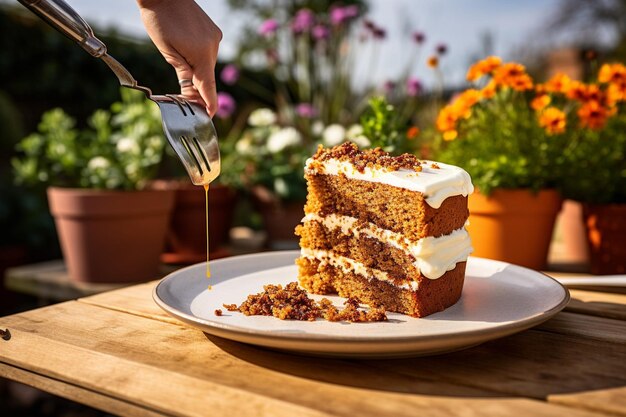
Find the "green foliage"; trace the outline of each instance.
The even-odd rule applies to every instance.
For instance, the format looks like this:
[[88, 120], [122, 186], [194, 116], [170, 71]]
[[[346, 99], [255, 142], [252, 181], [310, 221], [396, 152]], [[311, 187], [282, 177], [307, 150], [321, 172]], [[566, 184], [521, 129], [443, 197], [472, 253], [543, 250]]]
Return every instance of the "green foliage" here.
[[17, 146], [22, 156], [12, 159], [17, 184], [34, 185], [40, 184], [67, 187], [118, 189], [137, 189], [142, 187], [146, 181], [154, 177], [163, 154], [165, 141], [161, 128], [159, 111], [155, 104], [148, 101], [142, 93], [122, 88], [122, 101], [113, 104], [110, 110], [97, 110], [87, 121], [88, 128], [78, 130], [75, 120], [61, 109], [54, 109], [44, 113], [37, 132], [26, 137]]
[[406, 120], [401, 119], [393, 105], [389, 104], [385, 97], [381, 96], [371, 97], [368, 103], [369, 105], [360, 119], [360, 124], [362, 128], [362, 133], [370, 142], [370, 147], [374, 148], [379, 147], [388, 152], [396, 155], [408, 152], [414, 152], [415, 148], [416, 142], [409, 139], [406, 134]]
[[437, 160], [462, 167], [471, 175], [473, 183], [483, 193], [488, 195], [496, 188], [528, 188], [535, 191], [545, 188], [556, 188], [562, 175], [563, 161], [561, 153], [566, 141], [565, 135], [549, 135], [537, 122], [537, 115], [528, 105], [530, 93], [517, 92], [510, 89], [502, 89], [490, 100], [481, 102], [472, 108], [470, 117], [460, 121], [459, 137], [451, 141], [445, 141], [439, 136], [435, 146]]
[[306, 187], [303, 170], [306, 159], [313, 154], [318, 142], [305, 142], [303, 136], [294, 127], [280, 127], [275, 123], [276, 117], [275, 113], [268, 109], [259, 109], [251, 114], [249, 120], [251, 125], [240, 137], [233, 141], [234, 147], [231, 157], [226, 157], [224, 167], [228, 166], [228, 170], [238, 176], [237, 184], [246, 188], [261, 186], [271, 191], [279, 198], [284, 201], [302, 201], [306, 196]]
[[574, 131], [568, 139], [567, 145], [563, 147], [561, 157], [565, 167], [560, 185], [561, 191], [564, 197], [580, 201], [599, 204], [608, 203], [626, 203], [626, 115], [622, 113], [624, 104], [620, 104], [619, 116], [610, 119], [602, 130], [581, 129]]

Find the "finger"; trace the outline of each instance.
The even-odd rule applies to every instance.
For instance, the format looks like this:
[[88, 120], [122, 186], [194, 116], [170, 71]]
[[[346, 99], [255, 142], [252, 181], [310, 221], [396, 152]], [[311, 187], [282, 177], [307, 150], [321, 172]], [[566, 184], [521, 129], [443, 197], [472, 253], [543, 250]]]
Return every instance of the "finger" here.
[[197, 91], [204, 102], [210, 115], [213, 116], [216, 112], [218, 108], [218, 101], [216, 88], [215, 69], [215, 63], [207, 61], [207, 62], [197, 66], [194, 68], [193, 83]]
[[186, 84], [181, 85], [181, 94], [191, 101], [196, 102], [206, 107], [206, 104], [193, 83], [193, 72], [189, 65], [182, 65], [179, 63], [174, 67], [176, 71], [177, 77], [180, 83], [181, 80], [190, 80], [192, 84], [184, 83]]

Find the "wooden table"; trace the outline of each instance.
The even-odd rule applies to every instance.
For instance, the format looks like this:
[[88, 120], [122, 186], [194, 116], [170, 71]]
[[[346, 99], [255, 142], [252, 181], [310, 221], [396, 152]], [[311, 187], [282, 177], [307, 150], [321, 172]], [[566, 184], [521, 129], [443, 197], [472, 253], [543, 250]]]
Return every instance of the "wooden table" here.
[[162, 312], [150, 299], [154, 282], [125, 288], [1, 318], [0, 329], [10, 331], [0, 342], [0, 375], [73, 400], [123, 416], [385, 416], [506, 416], [593, 416], [626, 415], [626, 295], [575, 290], [566, 310], [539, 327], [467, 350], [435, 357], [386, 360], [338, 360], [290, 355], [216, 338], [184, 325]]

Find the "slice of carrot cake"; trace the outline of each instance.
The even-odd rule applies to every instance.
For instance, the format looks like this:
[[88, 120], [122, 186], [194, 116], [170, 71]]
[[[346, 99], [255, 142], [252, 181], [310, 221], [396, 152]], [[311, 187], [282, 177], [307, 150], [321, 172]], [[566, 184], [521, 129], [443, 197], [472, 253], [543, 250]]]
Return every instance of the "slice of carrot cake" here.
[[460, 168], [445, 164], [418, 160], [416, 156], [407, 154], [394, 157], [380, 149], [361, 151], [353, 143], [345, 143], [330, 149], [320, 147], [315, 155], [307, 161], [305, 169], [308, 191], [304, 222], [295, 229], [300, 238], [301, 255], [298, 259], [300, 285], [310, 292], [318, 294], [338, 293], [341, 297], [350, 297], [372, 306], [381, 306], [388, 310], [421, 317], [440, 311], [456, 303], [461, 295], [467, 258], [473, 249], [465, 225], [468, 217], [467, 196], [473, 192], [470, 176]]

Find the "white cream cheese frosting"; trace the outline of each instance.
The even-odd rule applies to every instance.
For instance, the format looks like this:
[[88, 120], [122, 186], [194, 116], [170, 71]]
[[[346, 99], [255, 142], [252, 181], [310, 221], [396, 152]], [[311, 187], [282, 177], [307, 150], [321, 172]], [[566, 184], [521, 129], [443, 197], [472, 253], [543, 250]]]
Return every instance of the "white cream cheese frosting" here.
[[394, 284], [393, 281], [386, 272], [376, 269], [370, 268], [359, 262], [349, 258], [338, 255], [330, 251], [306, 248], [301, 248], [301, 256], [311, 259], [315, 259], [319, 261], [323, 264], [328, 264], [340, 269], [346, 273], [353, 273], [361, 275], [367, 278], [368, 280], [375, 279], [388, 282], [400, 288], [409, 289], [415, 291], [418, 287], [418, 283], [414, 281], [409, 283], [404, 283], [400, 285]]
[[407, 239], [404, 235], [379, 227], [372, 223], [363, 224], [356, 226], [358, 219], [350, 216], [340, 215], [333, 213], [323, 217], [317, 214], [309, 213], [303, 218], [302, 222], [317, 221], [330, 230], [341, 228], [342, 233], [346, 235], [351, 234], [358, 238], [362, 235], [373, 238], [397, 248], [412, 256], [415, 260], [413, 264], [423, 275], [430, 279], [435, 279], [439, 278], [448, 271], [454, 269], [457, 263], [465, 261], [473, 250], [468, 232], [464, 227], [456, 230], [447, 235], [436, 237], [427, 237], [414, 241]]
[[425, 200], [432, 208], [439, 208], [444, 200], [452, 196], [460, 195], [467, 196], [472, 193], [474, 189], [469, 174], [460, 167], [431, 161], [422, 161], [422, 171], [418, 172], [407, 169], [402, 169], [390, 171], [383, 168], [371, 168], [367, 167], [361, 172], [354, 167], [350, 162], [336, 159], [331, 159], [321, 162], [321, 170], [315, 170], [310, 167], [314, 159], [310, 158], [305, 164], [305, 171], [310, 174], [319, 173], [319, 174], [336, 175], [343, 174], [348, 178], [380, 183], [421, 193], [425, 195]]

